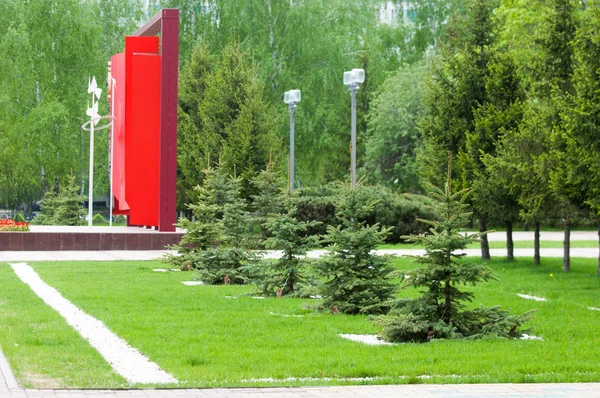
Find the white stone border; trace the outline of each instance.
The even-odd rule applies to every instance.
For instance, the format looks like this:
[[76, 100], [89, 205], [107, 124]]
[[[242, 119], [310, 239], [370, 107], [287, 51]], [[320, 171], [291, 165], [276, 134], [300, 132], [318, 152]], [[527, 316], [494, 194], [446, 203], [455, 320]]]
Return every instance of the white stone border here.
[[0, 378], [0, 382], [4, 381], [9, 390], [21, 389], [11, 369], [7, 359], [4, 355], [0, 349], [0, 374], [3, 378]]
[[530, 295], [523, 294], [517, 293], [516, 295], [524, 299], [539, 301], [540, 302], [547, 301], [547, 299], [542, 297], [538, 297]]
[[111, 331], [100, 321], [87, 314], [67, 300], [55, 289], [44, 282], [30, 265], [24, 263], [14, 263], [10, 265], [18, 277], [26, 284], [30, 286], [34, 293], [38, 296], [48, 305], [58, 312], [66, 321], [70, 325], [98, 351], [111, 366], [114, 371], [131, 383], [152, 384], [159, 384], [178, 383], [176, 379], [159, 368], [157, 364], [148, 360], [145, 356]]

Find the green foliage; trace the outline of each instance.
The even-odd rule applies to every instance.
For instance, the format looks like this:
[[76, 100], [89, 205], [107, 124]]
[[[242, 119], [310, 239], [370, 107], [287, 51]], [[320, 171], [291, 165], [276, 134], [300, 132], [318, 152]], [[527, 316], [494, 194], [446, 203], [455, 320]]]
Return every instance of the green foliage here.
[[79, 194], [80, 187], [77, 185], [74, 175], [68, 175], [66, 185], [62, 185], [58, 195], [56, 198], [56, 206], [54, 211], [53, 220], [53, 225], [67, 225], [74, 226], [86, 224], [85, 223], [84, 217], [87, 212], [83, 205], [83, 201], [85, 200], [85, 196]]
[[181, 85], [183, 89], [179, 100], [180, 106], [178, 112], [181, 131], [178, 160], [184, 191], [200, 183], [203, 176], [199, 173], [198, 164], [205, 164], [210, 154], [218, 154], [224, 175], [238, 174], [242, 179], [242, 195], [245, 199], [255, 192], [250, 182], [267, 164], [271, 150], [276, 156], [281, 145], [275, 133], [275, 127], [271, 108], [264, 98], [262, 84], [257, 76], [256, 67], [238, 43], [233, 43], [221, 51], [219, 57], [212, 57], [207, 46], [200, 44], [195, 48], [191, 61], [183, 68]]
[[300, 221], [295, 217], [296, 207], [291, 207], [286, 214], [271, 215], [263, 226], [273, 235], [265, 242], [268, 249], [282, 250], [282, 255], [278, 260], [265, 263], [255, 279], [261, 288], [263, 294], [273, 296], [279, 288], [281, 295], [302, 296], [302, 285], [307, 285], [305, 276], [305, 272], [309, 261], [304, 258], [308, 250], [316, 246], [319, 240], [318, 236], [306, 234], [307, 230], [318, 225], [317, 221], [305, 222]]
[[[417, 194], [400, 194], [388, 188], [377, 185], [372, 186], [364, 185], [359, 192], [361, 200], [374, 203], [373, 208], [359, 219], [370, 225], [378, 224], [382, 226], [391, 227], [390, 233], [385, 236], [385, 243], [397, 243], [402, 241], [401, 237], [408, 234], [425, 232], [426, 228], [423, 224], [418, 222], [418, 218], [428, 218], [432, 219], [436, 217], [431, 199]], [[337, 206], [341, 192], [339, 185], [329, 184], [329, 185], [317, 188], [306, 188], [299, 191], [299, 197], [295, 198], [297, 209], [296, 216], [299, 220], [306, 221], [314, 220], [322, 222], [317, 226], [309, 229], [307, 233], [325, 235], [328, 226], [338, 227], [340, 221], [336, 216]]]
[[217, 213], [219, 209], [217, 202], [217, 183], [219, 180], [219, 172], [212, 168], [208, 165], [203, 171], [204, 177], [202, 185], [195, 186], [196, 202], [192, 204], [187, 204], [192, 213], [193, 219], [180, 218], [176, 226], [187, 230], [178, 244], [172, 247], [179, 252], [179, 256], [168, 256], [166, 260], [183, 269], [197, 268], [198, 253], [213, 247], [218, 244], [223, 234], [222, 224], [218, 222]]
[[100, 224], [102, 225], [106, 223], [107, 222], [103, 215], [98, 213], [92, 217], [92, 223], [95, 224]]
[[75, 176], [68, 174], [66, 185], [60, 185], [58, 194], [52, 190], [48, 190], [40, 203], [40, 207], [41, 213], [34, 219], [33, 223], [41, 225], [69, 225], [73, 226], [82, 225], [85, 223], [84, 217], [87, 213], [83, 205], [85, 197], [79, 194], [79, 187], [75, 180]]
[[285, 208], [284, 203], [285, 178], [276, 168], [275, 164], [270, 160], [266, 167], [252, 180], [252, 185], [258, 194], [252, 195], [252, 207], [254, 214], [253, 225], [253, 229], [259, 229], [258, 234], [258, 240], [264, 243], [270, 235], [269, 230], [262, 227], [267, 221], [269, 216], [276, 216], [282, 214]]
[[17, 213], [13, 219], [16, 222], [24, 222], [26, 221], [25, 218], [22, 213]]
[[262, 267], [262, 262], [260, 257], [257, 253], [237, 247], [218, 247], [195, 253], [191, 257], [191, 263], [195, 265], [198, 273], [198, 278], [205, 283], [213, 285], [223, 284], [227, 275], [228, 284], [245, 284], [248, 278], [248, 269], [254, 269]]
[[331, 310], [335, 305], [340, 312], [350, 314], [378, 314], [386, 311], [388, 307], [388, 300], [394, 295], [395, 287], [390, 278], [392, 268], [388, 258], [376, 255], [372, 252], [385, 238], [389, 234], [390, 228], [381, 228], [378, 224], [368, 225], [363, 221], [359, 221], [372, 211], [375, 205], [373, 201], [364, 201], [360, 194], [363, 187], [364, 181], [360, 179], [355, 188], [345, 184], [341, 189], [341, 195], [336, 216], [340, 223], [337, 227], [329, 225], [324, 240], [330, 244], [327, 249], [328, 253], [317, 262], [317, 271], [325, 280], [322, 286], [323, 308]]
[[33, 224], [46, 225], [52, 225], [54, 222], [54, 216], [56, 211], [57, 203], [57, 194], [52, 190], [48, 190], [42, 199], [40, 203], [40, 209], [41, 213], [32, 221]]
[[434, 338], [478, 338], [486, 336], [517, 337], [523, 332], [516, 330], [521, 324], [531, 318], [530, 313], [514, 316], [497, 306], [484, 308], [467, 309], [465, 303], [473, 301], [474, 293], [459, 289], [459, 285], [474, 285], [494, 278], [491, 269], [484, 264], [458, 260], [466, 254], [457, 254], [456, 250], [464, 250], [469, 243], [476, 242], [483, 233], [470, 234], [461, 232], [461, 228], [468, 220], [471, 215], [467, 202], [468, 190], [462, 190], [452, 194], [449, 177], [444, 190], [432, 186], [431, 196], [437, 200], [441, 220], [422, 220], [431, 227], [429, 235], [412, 235], [408, 237], [413, 242], [422, 244], [427, 252], [422, 256], [414, 256], [415, 262], [424, 266], [405, 273], [403, 279], [405, 286], [426, 289], [419, 298], [411, 299], [400, 299], [394, 303], [389, 314], [375, 319], [376, 324], [383, 327], [382, 336], [385, 340], [397, 342], [407, 341], [418, 342], [428, 341]]
[[375, 181], [398, 192], [406, 192], [419, 193], [421, 190], [416, 159], [416, 150], [421, 141], [419, 125], [418, 124], [423, 112], [423, 101], [422, 96], [424, 79], [426, 70], [424, 61], [410, 65], [405, 65], [394, 74], [383, 82], [378, 93], [371, 103], [371, 107], [368, 117], [368, 124], [365, 163], [365, 167], [369, 176]]

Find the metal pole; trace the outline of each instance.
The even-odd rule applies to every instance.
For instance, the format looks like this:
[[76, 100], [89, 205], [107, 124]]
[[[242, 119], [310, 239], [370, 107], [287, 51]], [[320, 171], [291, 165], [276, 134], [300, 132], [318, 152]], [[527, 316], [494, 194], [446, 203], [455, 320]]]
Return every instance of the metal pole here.
[[[88, 204], [88, 227], [92, 228], [92, 220], [93, 198], [93, 174], [94, 152], [94, 123], [93, 120], [90, 124], [90, 153], [89, 176], [89, 190], [88, 188], [89, 193]], [[93, 93], [92, 96], [93, 99]]]
[[294, 190], [295, 181], [294, 168], [294, 154], [295, 146], [294, 148], [295, 136], [295, 110], [296, 104], [294, 103], [289, 104], [290, 114], [290, 193]]
[[[115, 128], [111, 127], [110, 132], [110, 143], [109, 166], [109, 179], [110, 177], [109, 186], [109, 226], [112, 227], [113, 219], [113, 187], [112, 183], [113, 175], [113, 160], [114, 137], [113, 133]], [[116, 80], [113, 78], [111, 78], [111, 90], [112, 94], [111, 99], [111, 116], [114, 116], [115, 111], [114, 108], [115, 88]], [[114, 118], [110, 120], [114, 123]]]
[[352, 99], [351, 126], [351, 174], [352, 188], [354, 189], [356, 185], [356, 93], [358, 89], [358, 85], [356, 84], [350, 86], [350, 90]]

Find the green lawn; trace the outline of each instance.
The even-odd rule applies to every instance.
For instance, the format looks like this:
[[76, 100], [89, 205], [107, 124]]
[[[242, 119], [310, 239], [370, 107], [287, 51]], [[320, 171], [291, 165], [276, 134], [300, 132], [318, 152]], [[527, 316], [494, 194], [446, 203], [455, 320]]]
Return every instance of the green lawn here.
[[[379, 249], [396, 249], [400, 250], [423, 249], [422, 245], [407, 243], [402, 244], [383, 244], [378, 246]], [[571, 248], [598, 248], [598, 240], [583, 240], [581, 241], [571, 241], [570, 244]], [[540, 248], [563, 248], [563, 242], [561, 241], [540, 241]], [[533, 249], [534, 245], [533, 241], [514, 241], [514, 248], [529, 248]], [[490, 241], [489, 245], [491, 249], [506, 249], [506, 242], [502, 241]], [[480, 243], [475, 243], [468, 245], [468, 249], [476, 249], [480, 248]]]
[[[515, 312], [539, 309], [530, 325], [545, 341], [524, 341], [492, 339], [476, 341], [440, 341], [434, 343], [371, 347], [339, 338], [338, 333], [378, 333], [366, 316], [346, 316], [315, 313], [305, 308], [312, 300], [288, 299], [252, 299], [246, 286], [185, 286], [179, 282], [193, 279], [193, 274], [186, 272], [156, 273], [151, 268], [165, 267], [161, 262], [112, 262], [98, 263], [64, 262], [31, 264], [44, 280], [89, 314], [101, 320], [113, 331], [181, 381], [178, 387], [392, 383], [594, 382], [600, 381], [600, 311], [589, 311], [587, 306], [600, 307], [600, 278], [596, 277], [596, 259], [572, 259], [572, 273], [562, 273], [561, 259], [543, 259], [543, 265], [535, 267], [527, 258], [514, 263], [490, 262], [499, 280], [476, 287], [476, 305], [501, 305]], [[129, 386], [52, 310], [43, 304], [15, 275], [8, 265], [0, 263], [0, 346], [9, 360], [20, 383], [25, 386], [95, 387], [116, 388]], [[547, 302], [537, 302], [516, 297], [516, 292], [549, 298]], [[407, 259], [397, 259], [397, 266], [404, 269], [413, 266]], [[415, 291], [402, 291], [400, 295], [414, 295]]]

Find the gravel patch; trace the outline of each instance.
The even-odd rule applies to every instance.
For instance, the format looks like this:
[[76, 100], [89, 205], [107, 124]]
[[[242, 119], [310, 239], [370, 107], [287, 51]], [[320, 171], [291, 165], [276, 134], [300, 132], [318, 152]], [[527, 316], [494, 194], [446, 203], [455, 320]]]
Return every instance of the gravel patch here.
[[145, 356], [111, 331], [100, 321], [87, 314], [67, 300], [55, 289], [44, 282], [32, 268], [25, 263], [10, 264], [17, 276], [26, 284], [48, 305], [58, 312], [67, 322], [71, 326], [97, 350], [111, 366], [114, 371], [131, 383], [155, 384], [178, 383], [176, 379], [159, 368], [157, 364], [149, 361]]
[[543, 338], [539, 336], [530, 335], [526, 334], [522, 334], [520, 338], [520, 340], [532, 340], [543, 341]]
[[187, 286], [193, 286], [204, 285], [204, 282], [200, 281], [182, 281], [181, 283]]
[[521, 297], [521, 298], [538, 301], [547, 301], [547, 299], [542, 297], [538, 297], [524, 294], [517, 294], [517, 296]]
[[377, 335], [369, 335], [349, 334], [339, 334], [340, 337], [353, 341], [362, 343], [368, 345], [392, 345], [394, 344], [379, 339]]
[[293, 317], [300, 318], [304, 316], [302, 315], [296, 315], [284, 314], [280, 314], [272, 312], [269, 312], [269, 315], [275, 316], [288, 317]]

